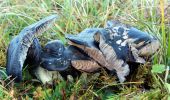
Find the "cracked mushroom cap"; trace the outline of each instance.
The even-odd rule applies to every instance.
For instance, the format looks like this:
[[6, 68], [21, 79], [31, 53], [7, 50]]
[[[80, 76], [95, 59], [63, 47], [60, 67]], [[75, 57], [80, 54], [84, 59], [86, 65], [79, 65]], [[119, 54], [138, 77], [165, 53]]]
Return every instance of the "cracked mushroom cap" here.
[[123, 45], [127, 43], [133, 48], [134, 48], [138, 51], [138, 55], [141, 56], [150, 56], [154, 54], [159, 48], [160, 47], [160, 43], [158, 39], [155, 37], [145, 32], [143, 32], [135, 28], [125, 24], [120, 23], [122, 22], [116, 21], [108, 21], [106, 27], [110, 32], [112, 36], [113, 39], [115, 35], [116, 36], [120, 36], [122, 37], [121, 41], [118, 41]]
[[[94, 40], [99, 43], [99, 47], [105, 57], [106, 60], [109, 64], [109, 66], [104, 66], [108, 69], [111, 70], [115, 69], [120, 82], [126, 81], [125, 80], [125, 76], [127, 76], [128, 75], [130, 70], [128, 64], [126, 63], [127, 61], [139, 63], [145, 63], [145, 60], [141, 57], [139, 56], [147, 56], [146, 54], [150, 55], [154, 53], [159, 48], [159, 44], [157, 40], [148, 34], [137, 29], [117, 22], [113, 22], [115, 23], [109, 23], [107, 28], [105, 28], [107, 32], [101, 31], [96, 32], [94, 36]], [[113, 24], [114, 27], [110, 26]], [[155, 44], [155, 48], [154, 46]]]
[[13, 39], [12, 40], [9, 45], [7, 52], [7, 66], [6, 64], [7, 75], [11, 76], [16, 79], [14, 80], [17, 82], [18, 82], [22, 80], [22, 71], [23, 65], [26, 59], [28, 51], [30, 47], [37, 35], [39, 35], [50, 28], [54, 23], [57, 17], [56, 15], [51, 15], [31, 25], [26, 27]]
[[128, 46], [129, 45], [122, 46], [118, 43], [116, 42], [119, 41], [121, 37], [112, 38], [111, 39], [110, 34], [109, 32], [105, 30], [106, 31], [102, 31], [95, 33], [94, 37], [95, 41], [99, 43], [99, 47], [101, 51], [105, 57], [106, 62], [107, 60], [108, 65], [106, 66], [105, 67], [111, 71], [116, 70], [116, 72], [120, 82], [124, 82], [126, 79], [125, 77], [128, 75], [130, 71], [129, 66], [126, 62], [126, 60], [129, 55], [130, 50]]

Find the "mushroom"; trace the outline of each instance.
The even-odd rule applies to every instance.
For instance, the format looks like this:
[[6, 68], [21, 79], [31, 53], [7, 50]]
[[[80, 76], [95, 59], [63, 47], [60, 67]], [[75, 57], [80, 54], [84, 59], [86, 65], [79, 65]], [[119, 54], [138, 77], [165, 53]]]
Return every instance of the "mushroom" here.
[[22, 80], [22, 71], [23, 65], [26, 59], [28, 51], [36, 36], [39, 35], [50, 28], [54, 23], [57, 18], [57, 15], [51, 15], [31, 25], [26, 27], [13, 39], [12, 40], [9, 45], [7, 52], [7, 64], [6, 66], [7, 74], [10, 75], [15, 78], [15, 81], [18, 82]]

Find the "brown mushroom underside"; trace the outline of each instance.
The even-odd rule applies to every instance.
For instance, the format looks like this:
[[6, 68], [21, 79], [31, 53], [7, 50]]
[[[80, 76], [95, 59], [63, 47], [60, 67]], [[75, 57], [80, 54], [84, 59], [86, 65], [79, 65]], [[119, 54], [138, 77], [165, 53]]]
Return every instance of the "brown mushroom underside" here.
[[71, 62], [72, 66], [78, 70], [79, 70], [87, 72], [93, 72], [99, 69], [100, 68], [102, 67], [95, 61], [93, 60], [74, 60], [72, 61]]
[[102, 52], [98, 49], [94, 47], [89, 47], [82, 45], [77, 44], [69, 40], [68, 39], [68, 44], [71, 45], [75, 46], [83, 50], [85, 53], [96, 61], [102, 66], [108, 66], [109, 65], [106, 60]]
[[145, 46], [139, 50], [139, 55], [142, 56], [149, 56], [153, 54], [159, 49], [160, 45], [159, 41], [157, 40], [153, 40], [151, 43]]

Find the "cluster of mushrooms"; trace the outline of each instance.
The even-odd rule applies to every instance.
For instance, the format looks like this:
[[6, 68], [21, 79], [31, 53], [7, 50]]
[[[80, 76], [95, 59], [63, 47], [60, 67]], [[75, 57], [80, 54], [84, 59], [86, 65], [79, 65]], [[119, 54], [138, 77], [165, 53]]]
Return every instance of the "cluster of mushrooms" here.
[[59, 40], [54, 40], [49, 42], [42, 48], [37, 37], [50, 28], [55, 22], [58, 17], [57, 15], [51, 15], [31, 25], [26, 27], [10, 42], [7, 53], [7, 64], [6, 69], [8, 75], [15, 79], [16, 82], [20, 82], [22, 79], [22, 71], [24, 64], [28, 64], [34, 72], [38, 79], [45, 83], [52, 80], [54, 78], [54, 74], [59, 72], [63, 72], [68, 69], [75, 69], [79, 71], [88, 72], [95, 72], [101, 68], [105, 68], [111, 72], [115, 72], [120, 82], [124, 82], [126, 79], [125, 77], [130, 74], [130, 70], [128, 62], [143, 64], [147, 63], [145, 58], [151, 56], [159, 49], [160, 45], [159, 41], [154, 37], [133, 27], [123, 24], [118, 21], [108, 21], [106, 26], [103, 28], [88, 28], [84, 30], [80, 33], [76, 35], [68, 34], [65, 37], [68, 43], [68, 46], [64, 46], [64, 44]]

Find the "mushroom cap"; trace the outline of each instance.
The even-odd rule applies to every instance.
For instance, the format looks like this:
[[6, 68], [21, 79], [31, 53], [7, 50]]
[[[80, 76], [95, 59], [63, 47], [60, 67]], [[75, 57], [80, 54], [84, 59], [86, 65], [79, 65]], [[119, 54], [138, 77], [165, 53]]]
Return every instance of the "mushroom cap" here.
[[68, 68], [70, 64], [70, 61], [68, 57], [67, 59], [67, 55], [64, 54], [65, 49], [64, 45], [61, 41], [57, 40], [53, 40], [53, 41], [48, 42], [45, 46], [42, 53], [41, 58], [41, 63], [40, 65], [44, 68], [50, 71], [62, 71]]
[[[129, 66], [127, 63], [127, 62], [144, 63], [145, 63], [145, 60], [141, 57], [140, 57], [141, 55], [146, 56], [146, 54], [153, 54], [149, 49], [153, 50], [154, 52], [158, 49], [159, 45], [158, 41], [150, 35], [135, 28], [123, 24], [116, 21], [116, 22], [113, 21], [112, 23], [110, 20], [105, 29], [106, 32], [103, 31], [99, 31], [94, 34], [94, 40], [99, 43], [99, 48], [102, 52], [105, 57], [105, 58], [109, 65], [104, 67], [108, 68], [107, 69], [111, 70], [115, 69], [120, 82], [126, 81], [125, 80], [125, 76], [127, 76], [128, 75], [130, 71]], [[154, 45], [157, 45], [155, 48]]]
[[[102, 46], [107, 45], [112, 47], [109, 48], [114, 50], [107, 50], [109, 51], [113, 51], [109, 53], [113, 53], [108, 55], [112, 55], [114, 56], [115, 54], [117, 59], [121, 59], [126, 62], [128, 61], [133, 62], [141, 63], [145, 62], [141, 57], [140, 59], [142, 60], [138, 61], [139, 57], [138, 56], [135, 60], [133, 53], [131, 49], [131, 44], [133, 44], [132, 40], [133, 41], [137, 40], [133, 38], [128, 38], [127, 32], [126, 28], [122, 27], [114, 27], [114, 31], [110, 31], [109, 29], [106, 29], [107, 32], [104, 32], [106, 34], [102, 34], [104, 33], [102, 32], [101, 31], [98, 35], [97, 33], [94, 38], [96, 38], [96, 39], [100, 37], [101, 38], [99, 46], [101, 51], [104, 52], [104, 47]], [[95, 40], [98, 41], [100, 40]]]
[[96, 33], [94, 36], [95, 41], [98, 42], [99, 42], [99, 47], [104, 56], [106, 61], [107, 61], [108, 65], [106, 66], [105, 67], [111, 71], [117, 70], [116, 71], [116, 72], [120, 82], [124, 82], [125, 80], [125, 76], [127, 76], [129, 74], [130, 70], [128, 64], [126, 63], [126, 59], [129, 53], [128, 54], [129, 50], [129, 49], [128, 45], [122, 46], [116, 41], [120, 41], [120, 38], [122, 37], [115, 36], [115, 38], [112, 38], [110, 34], [106, 29], [105, 31], [101, 31]]
[[22, 80], [22, 71], [23, 65], [26, 59], [28, 51], [30, 47], [33, 42], [34, 38], [36, 38], [36, 35], [38, 35], [49, 29], [54, 22], [57, 17], [56, 15], [51, 15], [31, 25], [26, 27], [20, 32], [18, 36], [16, 36], [10, 43], [7, 52], [7, 66], [6, 64], [7, 75], [10, 75], [15, 78], [15, 81], [18, 82]]
[[[122, 34], [119, 32], [112, 35], [112, 33], [111, 33], [107, 30], [104, 31], [101, 31], [95, 34], [94, 37], [95, 41], [98, 42], [99, 42], [99, 47], [101, 51], [103, 52], [102, 49], [103, 51], [104, 47], [101, 47], [101, 43], [105, 43], [105, 45], [108, 45], [112, 47], [113, 48], [116, 55], [118, 59], [122, 59], [126, 61], [126, 60], [128, 56], [127, 56], [129, 53], [130, 52], [129, 47], [127, 44], [120, 44], [123, 43], [124, 40], [122, 36], [117, 34]], [[112, 53], [114, 52], [109, 52]], [[123, 32], [122, 30], [121, 32]]]
[[[128, 25], [122, 23], [118, 21], [108, 21], [106, 27], [106, 28], [110, 33], [112, 38], [120, 38], [120, 41], [117, 41], [122, 45], [127, 45], [127, 43], [130, 47], [135, 48], [135, 51], [138, 54], [136, 54], [133, 52], [134, 50], [129, 50], [131, 51], [133, 56], [149, 56], [155, 53], [159, 48], [160, 44], [157, 38], [145, 32], [143, 32], [135, 28]], [[136, 63], [137, 62], [142, 63], [144, 63], [144, 61], [141, 61], [137, 60], [138, 58], [141, 59], [143, 58], [137, 57], [134, 59], [130, 59], [131, 62], [135, 62], [136, 59]], [[152, 50], [149, 50], [150, 49]]]
[[85, 46], [89, 47], [98, 48], [95, 42], [94, 43], [94, 38], [93, 37], [95, 33], [101, 29], [102, 28], [88, 28], [84, 30], [80, 33], [75, 35], [71, 34], [67, 34], [66, 37], [68, 40], [73, 42], [73, 43]]

